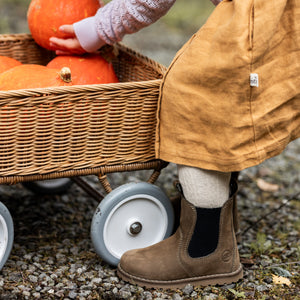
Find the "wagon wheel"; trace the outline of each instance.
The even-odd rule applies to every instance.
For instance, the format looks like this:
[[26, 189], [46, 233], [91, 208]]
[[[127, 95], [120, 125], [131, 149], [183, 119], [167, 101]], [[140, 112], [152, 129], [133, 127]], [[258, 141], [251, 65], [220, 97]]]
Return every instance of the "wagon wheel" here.
[[73, 181], [69, 178], [58, 178], [56, 179], [44, 180], [38, 181], [34, 181], [24, 182], [22, 183], [24, 187], [37, 194], [59, 194], [66, 193], [73, 183]]
[[14, 231], [12, 218], [8, 210], [5, 205], [1, 202], [0, 203], [0, 270], [2, 269], [6, 262], [10, 254], [13, 245], [14, 235]]
[[170, 236], [173, 230], [174, 216], [172, 204], [160, 188], [152, 184], [142, 182], [140, 183], [131, 183], [122, 185], [111, 192], [101, 201], [96, 210], [93, 217], [91, 227], [91, 237], [96, 253], [105, 261], [113, 266], [117, 265], [123, 253], [131, 249], [142, 248], [156, 243]]

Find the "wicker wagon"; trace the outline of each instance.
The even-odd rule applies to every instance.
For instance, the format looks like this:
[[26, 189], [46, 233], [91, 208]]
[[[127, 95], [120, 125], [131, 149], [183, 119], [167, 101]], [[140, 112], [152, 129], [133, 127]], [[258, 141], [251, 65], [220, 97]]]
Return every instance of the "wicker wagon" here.
[[[170, 235], [173, 225], [173, 210], [168, 198], [157, 186], [153, 185], [165, 163], [155, 158], [154, 148], [157, 102], [161, 80], [165, 71], [165, 67], [121, 44], [107, 48], [103, 53], [110, 60], [121, 83], [19, 90], [0, 92], [0, 184], [10, 184], [21, 183], [34, 191], [43, 192], [57, 192], [65, 190], [74, 181], [92, 196], [101, 201], [92, 219], [91, 236], [96, 252], [108, 263], [116, 265], [124, 251], [132, 248], [143, 247], [156, 242]], [[0, 55], [12, 57], [24, 63], [47, 64], [54, 56], [53, 52], [40, 48], [27, 33], [14, 35], [0, 35]], [[0, 270], [9, 256], [13, 242], [13, 225], [10, 214], [0, 201]], [[106, 177], [107, 173], [142, 170], [153, 168], [153, 172], [147, 182], [126, 184], [112, 190]], [[104, 197], [92, 188], [79, 176], [96, 175], [108, 194]]]

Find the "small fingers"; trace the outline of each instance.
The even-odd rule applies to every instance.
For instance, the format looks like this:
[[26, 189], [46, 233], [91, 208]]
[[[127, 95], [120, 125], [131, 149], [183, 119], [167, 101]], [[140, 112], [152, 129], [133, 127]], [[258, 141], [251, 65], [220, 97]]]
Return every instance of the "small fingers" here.
[[51, 46], [59, 48], [74, 48], [74, 39], [69, 39], [71, 38], [65, 39], [54, 37], [52, 37], [49, 39]]
[[75, 32], [73, 26], [74, 25], [63, 25], [59, 27], [59, 30], [60, 32], [65, 34], [71, 37], [75, 37]]
[[59, 27], [59, 32], [64, 34], [63, 38], [52, 37], [49, 39], [50, 45], [56, 52], [56, 54], [60, 55], [73, 54], [82, 54], [86, 52], [81, 46], [75, 34], [74, 28], [73, 25], [63, 25]]
[[50, 46], [56, 50], [56, 54], [62, 55], [62, 53], [77, 54], [81, 54], [85, 53], [85, 51], [81, 46], [79, 42], [76, 38], [70, 38], [64, 39], [53, 37], [51, 37], [50, 40]]

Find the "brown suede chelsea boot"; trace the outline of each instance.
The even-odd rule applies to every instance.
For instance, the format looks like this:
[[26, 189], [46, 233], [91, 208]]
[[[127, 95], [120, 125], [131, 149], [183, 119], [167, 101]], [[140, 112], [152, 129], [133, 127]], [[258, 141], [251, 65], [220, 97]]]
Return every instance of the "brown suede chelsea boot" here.
[[118, 275], [125, 281], [142, 286], [158, 288], [180, 288], [189, 283], [195, 286], [201, 286], [232, 283], [237, 281], [243, 277], [243, 272], [239, 257], [234, 229], [233, 218], [233, 201], [236, 191], [231, 198], [220, 208], [200, 208], [196, 207], [187, 201], [182, 196], [180, 224], [174, 235], [161, 242], [146, 248], [127, 251], [121, 258], [118, 268]]

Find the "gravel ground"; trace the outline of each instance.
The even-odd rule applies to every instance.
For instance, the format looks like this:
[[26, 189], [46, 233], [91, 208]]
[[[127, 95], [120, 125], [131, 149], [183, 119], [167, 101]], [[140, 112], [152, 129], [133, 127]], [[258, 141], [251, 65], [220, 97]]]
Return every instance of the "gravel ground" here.
[[[11, 255], [0, 275], [0, 299], [7, 299], [177, 299], [299, 299], [300, 271], [299, 273], [300, 255], [299, 232], [300, 227], [299, 218], [300, 214], [299, 193], [297, 198], [291, 196], [300, 192], [300, 177], [299, 173], [300, 161], [300, 140], [290, 144], [286, 150], [279, 156], [271, 159], [259, 166], [251, 168], [242, 172], [240, 178], [239, 206], [241, 217], [242, 240], [239, 245], [241, 256], [245, 271], [244, 279], [236, 284], [219, 287], [198, 288], [188, 285], [183, 290], [150, 290], [127, 284], [119, 280], [114, 269], [106, 264], [96, 255], [91, 242], [89, 230], [92, 217], [98, 203], [74, 184], [67, 194], [39, 196], [26, 189], [20, 184], [13, 186], [0, 186], [1, 200], [9, 209], [14, 219], [15, 233], [15, 241]], [[114, 188], [126, 182], [147, 180], [149, 171], [140, 171], [127, 173], [117, 173], [109, 175], [109, 180]], [[171, 163], [162, 173], [157, 183], [170, 197], [175, 193], [172, 183], [176, 176], [176, 167]], [[85, 178], [92, 186], [103, 192], [95, 177], [91, 176]], [[262, 183], [271, 183], [279, 189], [275, 191]], [[289, 280], [284, 284], [276, 283], [276, 278]]]
[[[299, 240], [300, 218], [300, 139], [289, 145], [282, 154], [265, 162], [259, 166], [247, 169], [241, 173], [238, 205], [241, 217], [241, 239], [239, 247], [245, 274], [243, 280], [235, 284], [218, 287], [199, 288], [188, 285], [182, 290], [161, 290], [145, 289], [124, 283], [117, 277], [115, 269], [107, 265], [95, 253], [90, 237], [90, 223], [98, 202], [84, 192], [81, 188], [74, 184], [68, 192], [62, 195], [36, 195], [19, 184], [12, 186], [0, 186], [1, 200], [9, 209], [14, 220], [15, 234], [14, 246], [9, 259], [0, 274], [0, 299], [171, 299], [175, 300], [186, 299], [201, 299], [205, 300], [226, 299], [300, 299], [300, 245]], [[188, 37], [174, 32], [164, 33], [164, 25], [160, 23], [154, 27], [147, 29], [136, 35], [125, 39], [126, 44], [162, 63], [168, 65], [177, 50]], [[125, 183], [133, 181], [145, 181], [149, 174], [148, 170], [137, 172], [110, 174], [109, 179], [114, 188]], [[172, 184], [176, 176], [176, 167], [171, 163], [162, 173], [157, 183], [171, 198], [176, 192]], [[94, 175], [84, 178], [100, 192], [105, 193]]]

